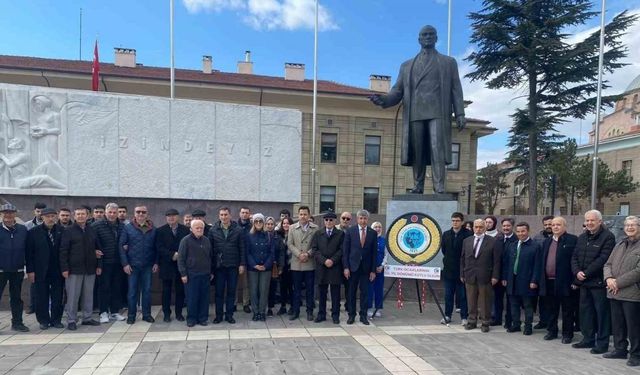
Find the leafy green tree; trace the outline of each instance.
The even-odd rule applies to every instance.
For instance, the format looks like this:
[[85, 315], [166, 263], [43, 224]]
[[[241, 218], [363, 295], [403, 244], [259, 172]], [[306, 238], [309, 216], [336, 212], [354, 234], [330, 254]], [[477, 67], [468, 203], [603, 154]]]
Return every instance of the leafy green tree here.
[[[467, 75], [472, 81], [483, 80], [490, 89], [518, 89], [525, 92], [527, 106], [515, 115], [527, 117], [527, 122], [520, 125], [517, 132], [526, 138], [528, 168], [527, 172], [529, 191], [529, 214], [536, 214], [538, 197], [538, 163], [541, 128], [551, 125], [551, 129], [569, 118], [584, 118], [587, 114], [595, 112], [597, 85], [599, 42], [599, 30], [583, 40], [573, 43], [568, 42], [567, 28], [583, 25], [600, 13], [592, 10], [593, 3], [589, 0], [484, 0], [482, 10], [470, 14], [473, 31], [471, 40], [478, 48], [465, 59], [475, 65], [475, 70]], [[611, 72], [625, 64], [618, 61], [627, 55], [627, 49], [620, 40], [627, 28], [638, 18], [625, 12], [615, 16], [605, 28], [604, 72]], [[616, 97], [602, 97], [603, 105], [610, 105]], [[603, 88], [608, 87], [605, 81]]]
[[493, 214], [499, 197], [506, 193], [506, 189], [510, 187], [505, 181], [506, 175], [508, 173], [508, 169], [500, 168], [498, 164], [488, 163], [487, 166], [479, 170], [477, 175], [476, 194], [477, 201], [480, 201], [482, 207], [486, 208], [486, 213]]
[[[624, 169], [612, 171], [606, 163], [598, 158], [598, 170], [597, 179], [598, 189], [596, 193], [597, 205], [600, 206], [605, 198], [610, 199], [626, 195], [635, 191], [640, 187], [640, 183], [633, 181], [633, 177]], [[579, 197], [585, 199], [591, 196], [593, 165], [591, 156], [588, 155], [582, 158], [579, 158], [573, 163], [571, 168], [573, 179], [572, 183], [575, 187]]]

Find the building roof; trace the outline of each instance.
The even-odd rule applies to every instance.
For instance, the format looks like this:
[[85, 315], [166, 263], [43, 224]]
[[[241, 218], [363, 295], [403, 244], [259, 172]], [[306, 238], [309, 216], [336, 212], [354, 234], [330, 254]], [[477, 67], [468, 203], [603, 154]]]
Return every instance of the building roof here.
[[625, 93], [627, 93], [635, 90], [640, 89], [640, 75], [638, 75], [635, 79], [631, 81], [631, 82], [625, 90]]
[[[292, 80], [286, 80], [282, 77], [266, 76], [261, 75], [232, 73], [215, 71], [209, 74], [197, 70], [183, 69], [175, 69], [175, 77], [176, 81], [216, 84], [302, 91], [313, 92], [313, 80], [296, 81]], [[86, 74], [90, 76], [92, 72], [92, 61], [86, 61], [55, 59], [21, 56], [0, 55], [0, 68], [39, 71], [51, 71], [65, 73]], [[105, 76], [110, 76], [145, 79], [170, 79], [170, 68], [154, 67], [138, 65], [134, 68], [115, 66], [114, 64], [100, 62], [100, 75]], [[348, 95], [369, 96], [375, 92], [369, 90], [325, 80], [318, 80], [318, 92]]]

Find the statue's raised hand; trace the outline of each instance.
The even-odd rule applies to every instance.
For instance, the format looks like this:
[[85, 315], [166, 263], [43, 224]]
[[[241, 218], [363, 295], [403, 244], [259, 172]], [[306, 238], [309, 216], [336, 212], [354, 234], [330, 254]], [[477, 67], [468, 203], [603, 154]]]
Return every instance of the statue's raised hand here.
[[378, 106], [383, 106], [385, 102], [384, 101], [381, 95], [377, 94], [372, 94], [374, 95], [369, 96], [369, 100], [374, 104]]

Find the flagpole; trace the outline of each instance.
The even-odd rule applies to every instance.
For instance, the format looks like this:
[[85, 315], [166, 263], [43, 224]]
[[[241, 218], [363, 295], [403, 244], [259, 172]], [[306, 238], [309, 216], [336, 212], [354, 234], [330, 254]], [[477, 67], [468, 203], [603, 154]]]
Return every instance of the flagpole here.
[[601, 16], [600, 35], [599, 55], [598, 66], [598, 80], [597, 93], [596, 110], [594, 147], [592, 180], [591, 193], [591, 209], [596, 209], [598, 165], [599, 130], [600, 126], [601, 97], [602, 91], [603, 62], [605, 29], [605, 0], [602, 0]]
[[447, 55], [450, 56], [451, 54], [451, 25], [452, 5], [452, 1], [454, 0], [448, 0], [448, 18], [447, 47]]
[[314, 34], [314, 51], [313, 94], [312, 117], [312, 150], [311, 155], [312, 159], [311, 176], [311, 214], [316, 213], [316, 196], [315, 192], [316, 178], [316, 140], [317, 96], [317, 60], [318, 38], [318, 16], [319, 0], [315, 0], [315, 11]]
[[79, 21], [79, 60], [82, 60], [82, 8], [80, 8]]
[[174, 0], [170, 0], [170, 98], [173, 99], [175, 98], [175, 77], [174, 54]]

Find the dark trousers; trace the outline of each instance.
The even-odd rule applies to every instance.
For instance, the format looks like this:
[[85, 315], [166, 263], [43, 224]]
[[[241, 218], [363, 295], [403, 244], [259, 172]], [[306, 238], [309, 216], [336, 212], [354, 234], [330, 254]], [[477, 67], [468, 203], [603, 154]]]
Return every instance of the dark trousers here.
[[319, 294], [318, 317], [326, 317], [327, 294], [330, 288], [331, 298], [331, 314], [332, 318], [339, 318], [340, 312], [340, 284], [320, 284], [318, 286]]
[[210, 298], [209, 294], [210, 286], [210, 274], [206, 273], [204, 274], [189, 274], [186, 286], [187, 302], [187, 323], [200, 323], [207, 322], [209, 313], [209, 306]]
[[167, 317], [171, 315], [171, 301], [174, 288], [175, 288], [175, 316], [181, 316], [183, 308], [184, 308], [185, 300], [184, 284], [182, 282], [180, 275], [176, 275], [173, 279], [162, 279], [162, 308], [163, 314]]
[[226, 312], [225, 318], [231, 318], [235, 309], [235, 299], [238, 280], [238, 267], [220, 267], [215, 270], [215, 304], [216, 302], [215, 310], [217, 318], [222, 318], [225, 310]]
[[280, 302], [282, 306], [285, 306], [287, 303], [291, 305], [292, 303], [292, 293], [293, 295], [292, 286], [292, 277], [290, 267], [291, 266], [287, 265], [282, 268], [282, 273], [279, 278], [280, 292]]
[[12, 315], [12, 325], [22, 324], [23, 302], [21, 299], [21, 290], [24, 277], [24, 272], [20, 271], [21, 272], [0, 272], [0, 300], [4, 291], [6, 284], [9, 283], [10, 306]]
[[383, 309], [384, 285], [384, 272], [376, 273], [376, 277], [373, 281], [369, 283], [368, 294], [368, 308], [374, 308], [374, 301], [375, 303], [375, 309]]
[[464, 284], [458, 279], [444, 279], [445, 297], [445, 317], [451, 318], [454, 308], [454, 301], [459, 298], [460, 313], [461, 319], [468, 319], [468, 311], [466, 295], [465, 288]]
[[303, 283], [306, 284], [305, 299], [305, 304], [307, 313], [313, 313], [315, 303], [314, 300], [314, 289], [315, 271], [291, 271], [293, 283], [293, 289], [292, 308], [295, 313], [299, 313], [301, 304], [301, 292]]
[[[640, 359], [640, 302], [624, 301], [610, 299], [612, 328], [614, 339], [614, 346], [616, 350], [628, 352], [632, 358]], [[629, 349], [627, 349], [629, 344]]]
[[100, 281], [96, 283], [99, 287], [99, 292], [98, 299], [100, 303], [100, 313], [106, 312], [113, 314], [118, 312], [122, 303], [120, 300], [121, 283], [123, 282], [124, 273], [119, 263], [103, 263], [102, 268], [102, 274], [98, 278]]
[[524, 310], [524, 320], [525, 326], [531, 326], [533, 322], [534, 310], [534, 296], [524, 296], [510, 295], [511, 308], [512, 316], [512, 327], [520, 327], [521, 323], [521, 309]]
[[[506, 294], [506, 287], [499, 282], [493, 286], [494, 298], [492, 312], [492, 318], [495, 322], [502, 323], [503, 319], [503, 312], [504, 314], [504, 322], [506, 327], [510, 327], [512, 323], [512, 318], [510, 300], [510, 296]], [[505, 302], [505, 297], [506, 299], [506, 305]]]
[[467, 283], [465, 284], [468, 309], [468, 323], [473, 324], [481, 323], [481, 325], [487, 326], [490, 324], [491, 302], [493, 291], [491, 284], [475, 284]]
[[152, 268], [150, 265], [145, 267], [131, 267], [132, 271], [128, 280], [128, 318], [135, 318], [137, 310], [138, 295], [137, 291], [139, 287], [142, 296], [141, 301], [142, 313], [143, 317], [147, 317], [151, 316], [151, 301], [150, 294], [151, 284]]
[[34, 284], [36, 293], [35, 310], [37, 321], [41, 324], [47, 324], [45, 325], [60, 323], [62, 318], [63, 310], [62, 298], [63, 292], [63, 278], [60, 273], [56, 273], [45, 276], [36, 275], [36, 280]]
[[551, 279], [546, 279], [546, 295], [540, 297], [544, 305], [544, 310], [548, 313], [547, 330], [551, 335], [558, 335], [558, 319], [561, 308], [562, 311], [562, 338], [573, 338], [574, 320], [575, 306], [571, 296], [555, 296], [555, 280]]
[[593, 343], [597, 348], [604, 349], [608, 349], [609, 343], [609, 337], [611, 333], [611, 314], [609, 301], [606, 296], [606, 288], [589, 288], [584, 286], [580, 288], [580, 322], [581, 330], [584, 342]]
[[35, 283], [31, 283], [33, 284], [30, 284], [29, 303], [29, 309], [32, 313], [36, 311], [36, 305], [37, 293], [35, 285]]
[[359, 269], [350, 273], [348, 295], [347, 301], [348, 307], [348, 313], [350, 317], [354, 317], [356, 314], [356, 294], [359, 289], [360, 295], [359, 313], [361, 318], [366, 318], [368, 300], [369, 272], [363, 271], [361, 266]]
[[536, 310], [539, 316], [539, 322], [543, 324], [547, 324], [549, 319], [549, 315], [542, 297], [536, 296], [535, 295], [533, 303], [534, 307], [534, 313]]
[[[417, 188], [424, 188], [424, 183], [427, 164], [431, 165], [432, 177], [434, 189], [435, 192], [444, 192], [445, 182], [445, 154], [440, 144], [443, 134], [441, 129], [442, 125], [442, 121], [438, 119], [432, 119], [424, 121], [412, 121], [410, 124], [410, 133], [413, 140], [412, 144], [413, 168], [414, 180]], [[430, 151], [430, 155], [426, 154]], [[426, 162], [430, 159], [430, 163]]]
[[279, 278], [271, 278], [270, 284], [269, 287], [268, 304], [268, 308], [271, 309], [275, 306], [276, 303], [279, 285]]

